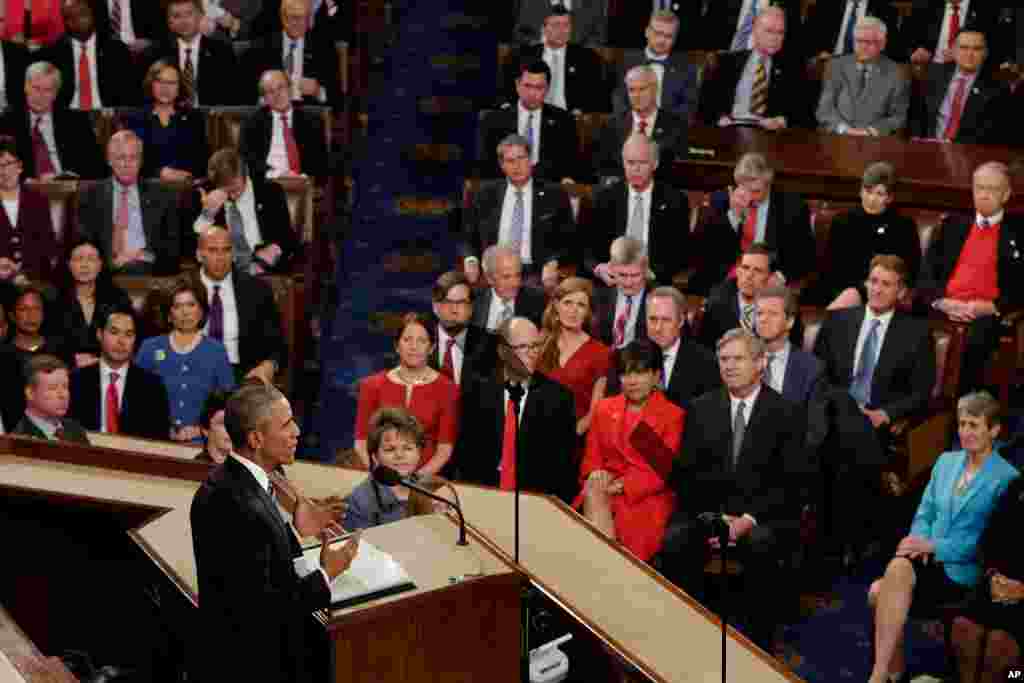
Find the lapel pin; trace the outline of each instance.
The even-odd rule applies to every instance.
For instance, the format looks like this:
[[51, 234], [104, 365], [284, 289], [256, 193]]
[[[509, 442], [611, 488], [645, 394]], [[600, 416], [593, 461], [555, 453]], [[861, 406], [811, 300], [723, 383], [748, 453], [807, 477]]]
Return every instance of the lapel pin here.
[[538, 197], [542, 197], [544, 196], [544, 192], [542, 191], [538, 191], [537, 194]]
[[976, 95], [979, 94], [979, 90], [976, 86], [972, 89], [972, 93]]
[[569, 68], [569, 72], [571, 73], [575, 73], [576, 70], [574, 66], [570, 66]]
[[884, 234], [886, 230], [887, 226], [885, 225], [881, 225], [877, 230], [877, 234]]
[[666, 206], [665, 204], [661, 204], [659, 207], [659, 210], [663, 210], [667, 207]]
[[258, 211], [262, 211], [263, 209], [263, 208], [262, 204], [258, 204], [257, 203], [256, 208]]

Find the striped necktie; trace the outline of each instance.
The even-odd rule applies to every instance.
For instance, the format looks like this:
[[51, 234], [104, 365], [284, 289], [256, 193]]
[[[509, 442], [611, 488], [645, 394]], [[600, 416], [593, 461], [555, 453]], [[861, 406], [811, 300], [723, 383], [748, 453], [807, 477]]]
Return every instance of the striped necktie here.
[[768, 80], [764, 60], [759, 57], [751, 89], [749, 113], [761, 116], [765, 115], [768, 93]]

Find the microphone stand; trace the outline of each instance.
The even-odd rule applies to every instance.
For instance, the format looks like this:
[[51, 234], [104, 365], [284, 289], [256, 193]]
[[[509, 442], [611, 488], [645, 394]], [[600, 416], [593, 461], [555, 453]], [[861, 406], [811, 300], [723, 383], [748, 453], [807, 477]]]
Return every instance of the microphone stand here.
[[722, 512], [717, 513], [707, 512], [700, 514], [698, 518], [719, 540], [721, 559], [720, 588], [720, 602], [719, 615], [721, 622], [721, 683], [726, 683], [727, 677], [727, 611], [729, 597], [728, 552], [730, 533], [730, 528], [724, 517], [724, 503]]
[[[521, 439], [519, 414], [522, 408], [521, 403], [526, 391], [520, 383], [506, 382], [504, 387], [508, 394], [511, 401], [515, 423], [515, 445], [514, 460], [516, 472], [514, 494], [514, 562], [519, 565], [520, 531], [520, 474], [518, 464]], [[529, 601], [532, 596], [529, 585], [525, 583], [521, 597], [521, 651], [520, 655], [521, 671], [521, 680], [525, 683], [529, 683]]]

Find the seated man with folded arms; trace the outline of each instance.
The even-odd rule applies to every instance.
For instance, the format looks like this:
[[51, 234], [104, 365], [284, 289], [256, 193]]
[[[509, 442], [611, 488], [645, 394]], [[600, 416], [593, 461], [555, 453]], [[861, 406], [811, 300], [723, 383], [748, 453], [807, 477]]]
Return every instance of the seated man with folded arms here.
[[917, 293], [924, 304], [956, 321], [970, 324], [962, 360], [959, 389], [961, 393], [979, 388], [982, 384], [985, 367], [992, 352], [998, 346], [1002, 327], [1001, 316], [1024, 306], [1024, 259], [1021, 254], [1024, 243], [1024, 228], [1019, 218], [1004, 211], [1012, 192], [1009, 170], [1002, 162], [986, 162], [976, 169], [973, 176], [974, 216], [950, 215], [943, 220], [925, 255]]
[[624, 76], [632, 67], [647, 64], [653, 68], [658, 79], [657, 101], [660, 108], [676, 113], [689, 120], [697, 113], [697, 67], [686, 59], [685, 54], [673, 51], [680, 29], [680, 18], [670, 10], [657, 10], [651, 14], [649, 23], [645, 31], [646, 45], [643, 49], [626, 50], [624, 54], [619, 85], [613, 94], [613, 111], [618, 114], [629, 108], [629, 101], [625, 86]]
[[27, 359], [24, 366], [25, 384], [25, 413], [10, 434], [28, 436], [51, 441], [65, 441], [88, 444], [88, 439], [82, 426], [67, 416], [70, 404], [69, 375], [67, 365], [57, 357], [46, 354], [37, 354]]
[[944, 605], [960, 602], [983, 577], [978, 555], [978, 544], [996, 504], [1019, 472], [992, 446], [1001, 429], [1001, 406], [989, 393], [978, 392], [963, 396], [957, 404], [958, 430], [963, 450], [943, 453], [936, 462], [907, 536], [901, 540], [882, 577], [871, 584], [868, 599], [874, 613], [874, 661], [869, 683], [910, 680], [906, 677], [903, 638], [907, 617], [938, 618]]
[[823, 86], [816, 113], [818, 124], [823, 130], [839, 134], [862, 136], [883, 136], [895, 134], [906, 127], [911, 94], [910, 81], [898, 64], [881, 54], [886, 45], [887, 29], [885, 23], [874, 17], [865, 17], [856, 24], [854, 53], [833, 59], [828, 77]]
[[235, 268], [254, 275], [285, 271], [301, 245], [293, 227], [284, 192], [280, 185], [249, 173], [238, 152], [230, 148], [224, 148], [211, 155], [208, 166], [208, 180], [215, 189], [207, 191], [200, 188], [201, 212], [192, 225], [197, 235], [211, 225], [227, 226], [231, 237]]
[[645, 242], [629, 236], [621, 236], [612, 241], [610, 252], [611, 257], [606, 266], [615, 284], [611, 287], [595, 288], [592, 304], [592, 325], [596, 338], [615, 349], [622, 349], [636, 339], [643, 339], [646, 335], [646, 312], [645, 307], [650, 275]]
[[486, 291], [474, 297], [471, 324], [493, 332], [505, 320], [515, 315], [528, 318], [539, 327], [546, 303], [544, 293], [538, 289], [522, 285], [522, 264], [520, 254], [507, 244], [494, 244], [485, 249], [481, 260], [485, 279], [489, 286]]

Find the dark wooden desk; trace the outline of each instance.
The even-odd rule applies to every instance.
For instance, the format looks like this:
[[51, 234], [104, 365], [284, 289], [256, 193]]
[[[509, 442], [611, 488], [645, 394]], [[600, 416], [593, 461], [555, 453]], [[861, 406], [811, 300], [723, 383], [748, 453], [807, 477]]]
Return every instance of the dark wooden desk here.
[[[761, 152], [776, 168], [776, 185], [787, 191], [802, 192], [806, 197], [858, 202], [861, 176], [866, 166], [877, 161], [888, 161], [894, 164], [899, 182], [897, 202], [908, 207], [964, 210], [972, 205], [971, 181], [973, 170], [985, 161], [1000, 161], [1011, 164], [1024, 161], [1024, 151], [1004, 147], [911, 141], [895, 137], [868, 138], [793, 130], [770, 132], [747, 128], [718, 128], [701, 126], [691, 128], [689, 135], [690, 156], [676, 162], [675, 175], [680, 186], [693, 190], [716, 190], [733, 184], [733, 169], [738, 159], [746, 152]], [[1024, 208], [1024, 199], [1014, 195], [1010, 207]], [[714, 154], [704, 154], [699, 150], [710, 150]]]

